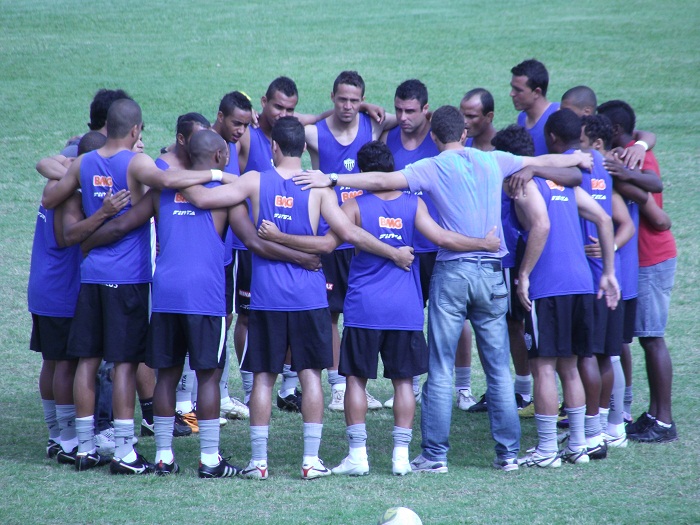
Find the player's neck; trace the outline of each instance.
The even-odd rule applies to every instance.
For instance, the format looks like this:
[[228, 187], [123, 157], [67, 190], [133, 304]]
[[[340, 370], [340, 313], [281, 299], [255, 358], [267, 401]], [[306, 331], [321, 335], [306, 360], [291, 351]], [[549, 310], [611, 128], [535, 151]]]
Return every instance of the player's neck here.
[[472, 148], [473, 147], [482, 151], [491, 151], [495, 150], [495, 149], [491, 142], [496, 133], [495, 127], [490, 126], [488, 130], [473, 138]]
[[407, 133], [401, 129], [400, 132], [401, 141], [404, 148], [411, 150], [417, 148], [423, 142], [430, 131], [430, 123], [427, 119], [422, 125], [411, 133]]
[[335, 137], [340, 135], [345, 136], [351, 135], [356, 136], [359, 125], [359, 113], [349, 122], [343, 122], [334, 114], [330, 115], [327, 120], [328, 127]]
[[547, 109], [551, 103], [544, 97], [542, 97], [535, 102], [532, 107], [525, 112], [527, 116], [526, 124], [527, 128], [530, 128], [537, 124], [537, 123]]
[[292, 157], [284, 156], [279, 158], [275, 166], [275, 168], [280, 175], [284, 178], [290, 178], [294, 175], [299, 173], [302, 168], [302, 162], [300, 157]]
[[130, 139], [108, 139], [102, 148], [100, 148], [100, 155], [105, 156], [111, 156], [121, 151], [126, 150], [132, 150], [134, 145]]

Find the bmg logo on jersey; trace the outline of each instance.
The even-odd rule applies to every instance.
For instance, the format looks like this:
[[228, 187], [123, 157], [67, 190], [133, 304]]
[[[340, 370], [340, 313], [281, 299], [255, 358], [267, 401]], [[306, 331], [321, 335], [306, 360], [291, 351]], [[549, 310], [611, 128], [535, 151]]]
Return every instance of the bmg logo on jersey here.
[[293, 206], [294, 198], [292, 197], [288, 197], [279, 195], [275, 195], [275, 207], [292, 208]]
[[350, 191], [341, 191], [340, 196], [341, 194], [341, 202], [345, 202], [350, 199], [355, 198], [358, 196], [363, 194], [363, 190], [352, 190]]
[[559, 185], [554, 182], [550, 180], [546, 180], [546, 182], [549, 188], [553, 190], [564, 191], [564, 187], [560, 185]]
[[348, 158], [343, 161], [344, 166], [347, 171], [351, 171], [354, 169], [355, 165], [355, 159], [349, 158]]
[[605, 179], [600, 179], [592, 178], [591, 181], [591, 186], [593, 191], [602, 191], [606, 190], [607, 187]]
[[174, 202], [178, 204], [186, 204], [190, 203], [186, 199], [180, 192], [176, 192], [174, 196]]
[[401, 229], [403, 226], [401, 218], [391, 218], [379, 216], [379, 225], [381, 228], [396, 229]]
[[93, 186], [98, 187], [107, 187], [111, 188], [113, 185], [113, 181], [112, 177], [108, 176], [100, 175], [93, 175]]

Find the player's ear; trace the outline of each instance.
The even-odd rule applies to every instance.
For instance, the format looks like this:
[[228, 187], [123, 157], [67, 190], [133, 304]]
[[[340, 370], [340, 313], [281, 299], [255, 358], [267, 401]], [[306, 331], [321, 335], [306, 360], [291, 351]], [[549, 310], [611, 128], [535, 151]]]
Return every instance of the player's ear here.
[[595, 149], [599, 151], [603, 151], [604, 149], [604, 144], [602, 139], [600, 138], [598, 138], [593, 142], [592, 147]]
[[461, 143], [464, 144], [466, 140], [468, 131], [466, 128], [464, 128], [461, 135], [460, 140]]
[[217, 121], [219, 122], [223, 122], [224, 116], [223, 112], [222, 111], [218, 111], [217, 116]]
[[494, 114], [494, 113], [492, 110], [485, 115], [487, 119], [491, 122], [493, 122]]
[[263, 110], [267, 103], [267, 99], [266, 96], [262, 96], [261, 99], [261, 105]]
[[177, 133], [176, 136], [176, 143], [181, 146], [184, 147], [186, 146], [186, 141], [184, 135], [181, 133]]

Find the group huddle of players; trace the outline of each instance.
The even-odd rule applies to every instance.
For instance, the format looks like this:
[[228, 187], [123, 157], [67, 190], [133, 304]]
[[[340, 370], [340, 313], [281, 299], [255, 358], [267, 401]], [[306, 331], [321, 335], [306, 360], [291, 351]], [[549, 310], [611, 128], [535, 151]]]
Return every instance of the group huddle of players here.
[[[317, 116], [295, 113], [299, 93], [292, 79], [280, 76], [270, 84], [258, 115], [245, 92], [225, 94], [213, 125], [198, 112], [178, 117], [175, 142], [155, 161], [143, 153], [141, 107], [122, 90], [99, 90], [91, 106], [91, 132], [36, 167], [48, 180], [37, 217], [28, 292], [33, 324], [30, 348], [43, 354], [40, 389], [49, 436], [46, 454], [81, 471], [109, 463], [112, 474], [178, 473], [172, 437], [198, 431], [200, 440], [199, 477], [268, 478], [267, 447], [274, 385], [280, 372], [284, 379], [276, 396], [278, 408], [301, 412], [303, 421], [302, 478], [368, 474], [366, 412], [383, 406], [367, 392], [367, 379], [376, 379], [379, 354], [395, 395], [384, 404], [394, 411], [392, 471], [396, 476], [416, 472], [447, 472], [448, 439], [454, 393], [460, 410], [488, 411], [496, 455], [493, 467], [510, 472], [522, 466], [555, 467], [606, 458], [609, 447], [625, 447], [628, 441], [665, 442], [678, 439], [671, 415], [671, 363], [664, 336], [677, 255], [668, 217], [662, 209], [660, 172], [652, 151], [655, 134], [636, 131], [634, 110], [617, 99], [598, 105], [594, 92], [584, 85], [571, 88], [558, 103], [547, 100], [548, 72], [542, 63], [529, 59], [511, 69], [511, 95], [519, 122], [497, 132], [492, 94], [480, 87], [466, 93], [458, 108], [448, 105], [430, 112], [426, 85], [412, 78], [397, 87], [393, 115], [364, 101], [364, 81], [356, 71], [343, 71], [332, 84], [332, 110]], [[325, 404], [320, 378], [324, 368], [331, 388], [329, 409], [345, 411], [349, 452], [339, 465], [329, 470], [319, 458]], [[241, 469], [219, 455], [219, 434], [226, 417], [250, 418], [251, 460]], [[651, 399], [649, 410], [631, 422], [632, 382], [629, 343], [637, 336], [645, 352]], [[112, 363], [112, 424], [96, 427], [96, 375], [105, 362]], [[228, 395], [227, 335], [235, 305], [237, 315], [233, 335], [245, 395], [243, 403]], [[134, 408], [137, 389], [143, 416], [141, 435], [155, 435], [156, 459], [151, 463], [134, 449]], [[479, 402], [471, 393], [471, 337], [473, 329], [488, 388]], [[520, 415], [534, 416], [539, 444], [520, 458]], [[408, 461], [416, 403], [421, 402], [422, 453]], [[303, 152], [309, 151], [313, 170], [302, 170]], [[428, 307], [428, 342], [423, 332], [425, 303]]]

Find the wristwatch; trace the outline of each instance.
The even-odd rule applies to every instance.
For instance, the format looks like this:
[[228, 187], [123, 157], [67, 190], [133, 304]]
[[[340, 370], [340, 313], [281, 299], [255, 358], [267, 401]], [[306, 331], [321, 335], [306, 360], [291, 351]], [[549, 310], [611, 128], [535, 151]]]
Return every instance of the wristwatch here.
[[332, 173], [328, 175], [330, 180], [330, 187], [334, 187], [337, 185], [338, 181], [338, 174], [334, 173]]

